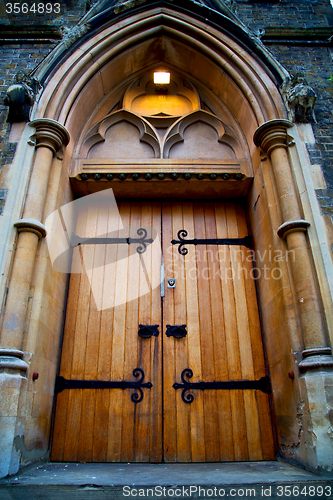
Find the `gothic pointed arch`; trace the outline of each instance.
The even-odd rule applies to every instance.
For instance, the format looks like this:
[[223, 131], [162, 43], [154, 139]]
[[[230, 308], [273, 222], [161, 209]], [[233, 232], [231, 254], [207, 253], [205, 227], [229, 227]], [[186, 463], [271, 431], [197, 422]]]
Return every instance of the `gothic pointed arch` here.
[[[247, 210], [248, 220], [243, 219], [243, 229], [251, 228], [255, 250], [261, 251], [257, 264], [259, 303], [271, 380], [277, 428], [277, 440], [282, 456], [301, 462], [309, 442], [300, 442], [298, 395], [292, 386], [304, 345], [299, 311], [306, 306], [301, 295], [306, 288], [299, 266], [294, 284], [290, 263], [283, 259], [272, 261], [270, 256], [285, 255], [287, 239], [291, 240], [296, 231], [303, 234], [305, 243], [300, 250], [307, 252], [305, 231], [309, 225], [299, 210], [292, 213], [288, 188], [294, 181], [288, 158], [293, 156], [296, 165], [304, 156], [289, 152], [292, 123], [287, 121], [287, 110], [278, 89], [287, 73], [261, 44], [259, 39], [245, 28], [225, 2], [183, 0], [180, 5], [168, 0], [149, 0], [142, 2], [118, 2], [102, 0], [94, 5], [72, 33], [68, 33], [31, 76], [39, 80], [43, 87], [38, 96], [23, 140], [31, 146], [35, 145], [48, 161], [49, 179], [37, 172], [30, 178], [42, 180], [43, 190], [39, 197], [39, 218], [78, 197], [111, 187], [121, 199], [155, 199], [159, 197], [178, 199], [233, 200], [238, 197]], [[60, 276], [38, 252], [31, 257], [31, 269], [42, 278], [34, 283], [41, 301], [31, 301], [31, 322], [26, 322], [27, 346], [35, 347], [38, 338], [47, 339], [52, 331], [54, 345], [60, 342], [62, 321], [51, 323], [52, 319], [40, 315], [51, 302], [58, 319], [62, 318], [66, 296], [66, 277]], [[174, 84], [171, 100], [155, 94], [150, 79], [153, 71], [162, 67], [170, 71]], [[328, 347], [310, 344], [303, 357], [328, 356]], [[25, 173], [37, 166], [31, 150], [26, 158], [20, 157]], [[57, 354], [51, 353], [47, 373], [56, 374]], [[66, 139], [57, 148], [50, 147], [50, 136]], [[46, 391], [52, 400], [55, 379], [50, 376]], [[27, 433], [37, 435], [39, 412], [36, 408], [36, 422]], [[292, 210], [303, 199], [294, 189]], [[51, 294], [54, 289], [62, 289], [56, 304]], [[227, 229], [236, 231], [237, 213]], [[276, 272], [271, 280], [265, 279], [265, 269]], [[30, 175], [26, 175], [22, 193], [27, 191]], [[240, 297], [247, 286], [245, 278], [238, 292]], [[23, 193], [17, 205], [17, 213], [24, 205]], [[45, 419], [51, 420], [51, 402]], [[309, 274], [304, 279], [311, 275], [312, 260], [308, 259]], [[46, 160], [42, 158], [37, 165], [42, 169]], [[200, 143], [200, 153], [192, 151]], [[30, 300], [28, 283], [26, 304]], [[41, 430], [47, 442], [47, 431]], [[125, 154], [120, 155], [121, 143]], [[295, 296], [295, 282], [299, 295]]]

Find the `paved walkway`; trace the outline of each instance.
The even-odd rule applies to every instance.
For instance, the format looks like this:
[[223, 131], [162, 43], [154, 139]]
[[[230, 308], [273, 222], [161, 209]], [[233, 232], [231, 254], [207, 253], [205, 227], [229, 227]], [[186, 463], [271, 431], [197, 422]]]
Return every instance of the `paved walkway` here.
[[238, 498], [303, 499], [333, 499], [333, 478], [321, 477], [286, 463], [276, 462], [225, 463], [211, 464], [115, 464], [49, 463], [29, 468], [14, 476], [0, 480], [0, 500], [56, 500], [60, 499], [71, 500], [90, 500], [148, 498], [153, 499], [176, 498], [211, 499], [220, 498]]

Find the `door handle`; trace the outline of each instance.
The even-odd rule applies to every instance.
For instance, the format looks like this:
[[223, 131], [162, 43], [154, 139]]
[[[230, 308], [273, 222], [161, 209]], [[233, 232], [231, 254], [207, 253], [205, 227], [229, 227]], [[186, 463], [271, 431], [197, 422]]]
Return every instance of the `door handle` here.
[[142, 338], [149, 338], [153, 336], [158, 337], [159, 333], [159, 325], [143, 325], [139, 324], [139, 328], [138, 335]]
[[166, 325], [166, 333], [167, 337], [171, 337], [172, 336], [178, 339], [183, 338], [187, 335], [186, 325]]

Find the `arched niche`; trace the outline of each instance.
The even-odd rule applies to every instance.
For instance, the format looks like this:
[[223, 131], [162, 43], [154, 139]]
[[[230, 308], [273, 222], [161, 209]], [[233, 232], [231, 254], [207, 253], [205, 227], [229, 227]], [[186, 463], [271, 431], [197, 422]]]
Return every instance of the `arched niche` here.
[[163, 139], [163, 156], [166, 158], [176, 158], [193, 159], [197, 158], [208, 159], [230, 160], [234, 159], [245, 160], [247, 156], [247, 151], [242, 150], [240, 142], [236, 137], [232, 129], [225, 124], [213, 114], [203, 110], [199, 110], [181, 118], [169, 128]]
[[150, 125], [148, 121], [134, 113], [124, 110], [120, 110], [109, 115], [100, 122], [95, 125], [89, 132], [80, 150], [79, 157], [86, 158], [99, 159], [106, 158], [113, 159], [156, 158], [160, 158], [160, 144], [154, 128]]
[[[177, 117], [186, 115], [200, 108], [200, 98], [194, 86], [186, 79], [184, 80], [178, 72], [174, 71], [170, 71], [165, 66], [161, 68], [157, 67], [145, 73], [139, 80], [135, 80], [126, 91], [124, 96], [123, 103], [124, 108], [151, 119], [162, 116]], [[153, 72], [159, 72], [164, 70], [168, 72], [170, 76], [170, 83], [165, 87], [154, 84], [153, 77]]]
[[[142, 110], [146, 117], [123, 108], [131, 106], [126, 91], [122, 109], [115, 111], [101, 120], [88, 131], [82, 145], [78, 149], [78, 159], [115, 160], [131, 160], [134, 164], [135, 160], [154, 158], [192, 160], [196, 159], [221, 161], [226, 160], [245, 160], [248, 155], [245, 144], [241, 145], [233, 129], [212, 113], [199, 109], [179, 117], [170, 114], [171, 110], [168, 102], [159, 102], [159, 98], [153, 92], [146, 94], [141, 93], [140, 96], [152, 97], [150, 106], [146, 100]], [[189, 106], [182, 108], [182, 99], [177, 107], [178, 110], [187, 111]], [[157, 115], [149, 112], [156, 109], [155, 97], [159, 105]], [[171, 94], [175, 98], [173, 102], [177, 102], [178, 95]], [[193, 107], [199, 108], [199, 99]], [[167, 98], [170, 94], [164, 92], [163, 96]]]

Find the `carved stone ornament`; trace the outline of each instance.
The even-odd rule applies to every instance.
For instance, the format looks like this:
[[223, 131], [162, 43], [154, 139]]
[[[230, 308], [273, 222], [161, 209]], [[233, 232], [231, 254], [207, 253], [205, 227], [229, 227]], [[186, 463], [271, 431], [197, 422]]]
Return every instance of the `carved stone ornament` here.
[[289, 118], [292, 122], [305, 123], [316, 122], [313, 108], [316, 102], [317, 97], [313, 89], [308, 85], [303, 73], [298, 71], [292, 78], [287, 77], [280, 88], [280, 91], [288, 110]]
[[72, 28], [69, 28], [65, 26], [61, 27], [59, 31], [62, 36], [62, 42], [65, 46], [65, 48], [69, 48], [74, 42], [80, 38], [86, 33], [88, 32], [90, 28], [89, 24], [83, 23], [85, 24], [79, 24]]
[[16, 83], [9, 86], [4, 100], [4, 104], [9, 107], [9, 111], [7, 119], [7, 122], [13, 123], [22, 122], [28, 122], [30, 119], [30, 111], [31, 107], [34, 103], [36, 94], [41, 87], [38, 81], [21, 71], [16, 74]]

